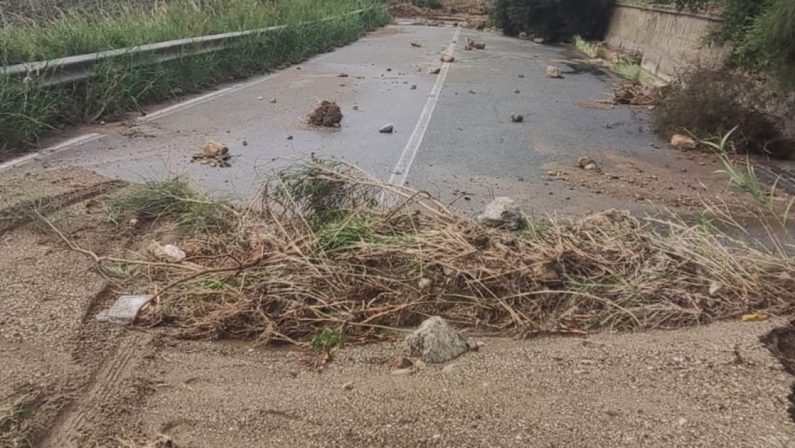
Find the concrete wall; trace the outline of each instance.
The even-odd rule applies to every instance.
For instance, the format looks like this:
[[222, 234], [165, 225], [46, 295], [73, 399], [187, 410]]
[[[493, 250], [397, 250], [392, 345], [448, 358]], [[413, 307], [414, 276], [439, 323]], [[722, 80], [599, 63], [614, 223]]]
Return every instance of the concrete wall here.
[[704, 38], [721, 19], [717, 17], [678, 11], [672, 9], [622, 4], [616, 5], [605, 41], [611, 49], [627, 51], [637, 51], [643, 54], [641, 66], [647, 71], [665, 80], [669, 80], [681, 69], [693, 63], [700, 63], [706, 65], [723, 63], [731, 48], [727, 46], [711, 46], [704, 43]]

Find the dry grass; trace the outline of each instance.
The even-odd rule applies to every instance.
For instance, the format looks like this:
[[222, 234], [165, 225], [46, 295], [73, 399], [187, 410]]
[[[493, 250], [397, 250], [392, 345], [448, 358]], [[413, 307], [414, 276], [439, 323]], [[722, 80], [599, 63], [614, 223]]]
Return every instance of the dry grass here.
[[182, 265], [152, 264], [142, 273], [157, 297], [144, 320], [175, 326], [183, 338], [230, 337], [305, 344], [322, 329], [330, 329], [348, 338], [366, 340], [385, 335], [384, 330], [413, 326], [429, 315], [438, 315], [486, 334], [526, 336], [543, 333], [585, 333], [599, 329], [624, 330], [679, 327], [735, 317], [750, 311], [782, 312], [790, 309], [795, 289], [795, 260], [779, 250], [754, 249], [717, 231], [713, 225], [687, 224], [680, 219], [640, 220], [623, 212], [611, 211], [576, 220], [546, 218], [528, 219], [528, 227], [519, 233], [487, 229], [421, 192], [384, 184], [347, 166], [316, 161], [286, 172], [267, 183], [254, 206], [238, 211], [227, 233], [201, 233], [178, 244], [190, 255]]

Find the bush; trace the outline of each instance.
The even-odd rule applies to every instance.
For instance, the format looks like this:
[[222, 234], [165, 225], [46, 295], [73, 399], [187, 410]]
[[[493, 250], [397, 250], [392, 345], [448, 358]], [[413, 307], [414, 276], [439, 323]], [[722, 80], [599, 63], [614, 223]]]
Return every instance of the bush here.
[[495, 0], [491, 13], [493, 22], [507, 35], [515, 35], [524, 32], [552, 41], [569, 40], [578, 34], [586, 39], [598, 39], [602, 38], [606, 30], [610, 18], [613, 0]]
[[757, 81], [743, 74], [723, 69], [696, 68], [681, 75], [677, 81], [661, 90], [661, 102], [653, 111], [653, 123], [656, 132], [666, 139], [674, 133], [691, 133], [701, 139], [711, 138], [728, 133], [732, 128], [738, 127], [732, 136], [732, 143], [736, 151], [765, 153], [777, 157], [785, 157], [789, 151], [789, 147], [783, 139], [777, 123], [768, 113], [771, 104], [775, 103], [774, 97]]

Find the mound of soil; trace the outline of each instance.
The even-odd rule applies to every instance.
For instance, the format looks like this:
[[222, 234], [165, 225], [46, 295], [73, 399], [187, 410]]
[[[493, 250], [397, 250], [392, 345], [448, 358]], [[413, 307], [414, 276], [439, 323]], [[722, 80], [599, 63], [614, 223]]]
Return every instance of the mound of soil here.
[[309, 116], [308, 119], [309, 123], [317, 126], [330, 127], [339, 127], [341, 121], [343, 117], [340, 107], [334, 102], [324, 100], [320, 104]]

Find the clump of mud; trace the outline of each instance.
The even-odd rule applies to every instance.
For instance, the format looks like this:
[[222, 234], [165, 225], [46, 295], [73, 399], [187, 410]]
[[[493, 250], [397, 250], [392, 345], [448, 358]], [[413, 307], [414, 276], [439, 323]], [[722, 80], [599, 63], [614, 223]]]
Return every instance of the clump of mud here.
[[[760, 337], [760, 340], [776, 359], [777, 358], [785, 370], [791, 375], [795, 375], [795, 320], [786, 326], [775, 328], [765, 335]], [[788, 410], [791, 420], [795, 421], [795, 383], [793, 383], [790, 394], [787, 397], [790, 403]]]
[[318, 106], [308, 117], [309, 123], [317, 126], [330, 127], [339, 127], [343, 116], [340, 107], [334, 102], [323, 100]]

